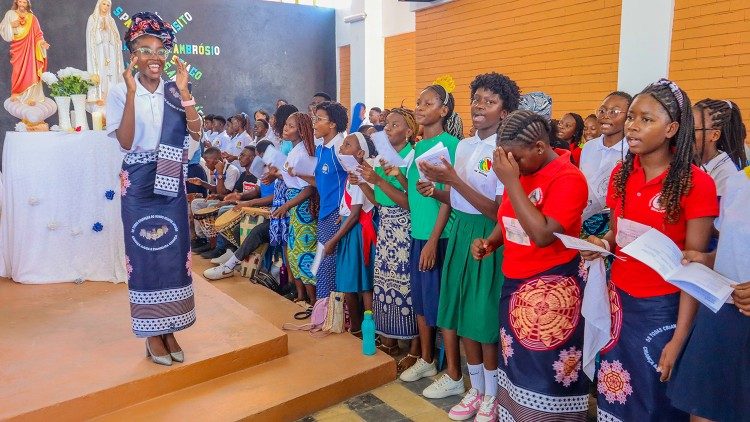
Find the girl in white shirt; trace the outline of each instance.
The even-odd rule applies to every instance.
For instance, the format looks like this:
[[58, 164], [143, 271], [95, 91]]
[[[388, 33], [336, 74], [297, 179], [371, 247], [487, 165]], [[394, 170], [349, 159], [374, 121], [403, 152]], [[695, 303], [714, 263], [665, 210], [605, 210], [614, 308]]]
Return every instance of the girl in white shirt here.
[[[328, 256], [336, 252], [336, 291], [345, 293], [345, 298], [351, 321], [351, 333], [360, 333], [363, 312], [360, 310], [358, 294], [362, 294], [365, 311], [372, 311], [373, 286], [376, 234], [373, 219], [373, 203], [367, 198], [359, 185], [359, 176], [350, 173], [339, 208], [339, 214], [342, 222], [338, 230], [330, 240], [325, 243], [325, 252]], [[360, 163], [377, 155], [374, 145], [371, 140], [359, 131], [345, 137], [339, 151], [340, 155], [352, 155]], [[341, 247], [336, 247], [340, 243]]]
[[718, 196], [725, 196], [727, 179], [743, 167], [747, 159], [743, 145], [746, 131], [739, 108], [736, 103], [728, 100], [703, 99], [693, 106], [693, 113], [695, 124], [695, 157], [698, 165], [711, 176], [716, 184]]

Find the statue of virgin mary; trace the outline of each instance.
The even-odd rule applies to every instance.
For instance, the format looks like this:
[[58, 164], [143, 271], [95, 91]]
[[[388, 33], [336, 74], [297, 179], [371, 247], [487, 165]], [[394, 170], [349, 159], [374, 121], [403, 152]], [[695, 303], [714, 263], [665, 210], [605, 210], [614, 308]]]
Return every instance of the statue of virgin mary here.
[[118, 31], [116, 23], [111, 14], [111, 0], [97, 0], [95, 9], [88, 19], [86, 31], [87, 72], [99, 75], [100, 82], [98, 86], [92, 87], [89, 93], [89, 100], [105, 100], [110, 88], [123, 80], [122, 74], [124, 70], [121, 37]]

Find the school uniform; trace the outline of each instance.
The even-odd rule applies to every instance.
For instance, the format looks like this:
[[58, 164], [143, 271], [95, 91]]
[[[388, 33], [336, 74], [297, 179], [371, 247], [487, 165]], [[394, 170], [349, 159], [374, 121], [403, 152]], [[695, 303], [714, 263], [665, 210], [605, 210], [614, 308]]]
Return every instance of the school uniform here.
[[[672, 339], [677, 320], [680, 292], [678, 288], [662, 279], [653, 269], [619, 251], [653, 226], [674, 241], [681, 250], [685, 245], [688, 219], [718, 216], [718, 202], [714, 183], [708, 175], [693, 165], [691, 171], [693, 188], [680, 199], [681, 210], [679, 218], [675, 223], [666, 223], [665, 211], [659, 201], [664, 180], [668, 170], [648, 182], [637, 155], [630, 176], [626, 184], [624, 210], [621, 198], [617, 197], [611, 178], [606, 202], [617, 219], [612, 223], [616, 238], [614, 254], [625, 259], [613, 261], [611, 272], [610, 308], [612, 312], [612, 340], [601, 350], [601, 361], [598, 373], [598, 413], [600, 420], [666, 420], [673, 421], [688, 420], [688, 415], [672, 406], [666, 395], [666, 384], [659, 381], [660, 375], [656, 370], [664, 345]], [[622, 163], [613, 170], [613, 175], [618, 172]]]
[[[471, 244], [475, 238], [489, 238], [497, 222], [483, 215], [455, 189], [450, 189], [450, 200], [455, 219], [449, 232], [448, 241], [441, 278], [437, 325], [444, 329], [456, 330], [458, 335], [484, 344], [497, 343], [499, 334], [498, 320], [487, 316], [498, 314], [498, 307], [503, 280], [503, 276], [498, 270], [502, 264], [502, 249], [479, 262], [471, 257]], [[503, 188], [492, 168], [492, 160], [498, 135], [494, 134], [484, 139], [475, 136], [465, 139], [458, 143], [455, 155], [456, 170], [460, 178], [476, 191], [494, 202], [503, 192]]]
[[[410, 259], [412, 240], [412, 226], [409, 210], [403, 209], [387, 196], [379, 186], [374, 186], [374, 197], [380, 206], [378, 210], [379, 216], [375, 260], [373, 298], [373, 315], [377, 333], [389, 338], [408, 339], [416, 337], [418, 333], [413, 298], [414, 293], [410, 280], [411, 269], [419, 263]], [[399, 190], [403, 190], [397, 178], [386, 174], [381, 166], [374, 169], [385, 181]], [[403, 159], [413, 151], [412, 145], [407, 143], [398, 153]], [[406, 168], [400, 168], [402, 173], [406, 174]]]
[[[734, 304], [725, 304], [716, 314], [701, 304], [696, 316], [694, 326], [685, 346], [683, 353], [672, 372], [672, 378], [667, 388], [668, 396], [675, 407], [691, 414], [716, 421], [750, 421], [750, 403], [747, 399], [748, 385], [750, 378], [750, 359], [747, 348], [750, 343], [750, 318], [740, 313]], [[715, 221], [715, 227], [721, 231], [714, 269], [730, 279], [740, 283], [750, 281], [750, 250], [747, 246], [750, 235], [750, 227], [747, 223], [747, 207], [750, 202], [750, 167], [744, 172], [736, 172], [726, 182], [726, 194], [721, 201], [721, 214]]]
[[[365, 196], [360, 186], [350, 184], [347, 180], [345, 189], [338, 212], [342, 219], [342, 224], [351, 217], [359, 221], [339, 240], [336, 257], [336, 290], [340, 292], [355, 293], [373, 290], [373, 269], [375, 254], [376, 231], [373, 219], [373, 210], [374, 206]], [[352, 214], [351, 209], [354, 205], [362, 205], [361, 210], [358, 215]]]
[[223, 145], [227, 145], [230, 140], [230, 138], [226, 131], [223, 131], [223, 132], [216, 134], [213, 139], [211, 145], [213, 147], [219, 148], [221, 151], [221, 146]]
[[[499, 308], [499, 337], [500, 342], [498, 374], [499, 380], [498, 400], [500, 420], [552, 420], [585, 421], [587, 416], [589, 381], [582, 370], [582, 358], [584, 326], [581, 314], [584, 275], [583, 262], [577, 250], [568, 249], [558, 240], [545, 247], [537, 246], [522, 227], [506, 190], [498, 212], [498, 223], [501, 228], [505, 247], [502, 271], [505, 277]], [[569, 236], [578, 236], [581, 229], [581, 214], [586, 203], [588, 189], [584, 175], [570, 162], [570, 153], [566, 150], [556, 150], [560, 156], [535, 173], [520, 176], [520, 182], [529, 199], [542, 214], [558, 222]]]
[[[310, 208], [311, 199], [307, 197], [303, 202], [289, 210], [288, 248], [287, 253], [289, 264], [293, 277], [309, 285], [315, 285], [315, 277], [312, 273], [311, 268], [315, 255], [317, 244], [316, 230], [317, 226], [317, 216], [312, 213]], [[309, 184], [300, 177], [291, 176], [284, 171], [284, 179], [287, 186], [286, 195], [286, 200], [290, 201], [302, 192]], [[286, 168], [294, 168], [301, 157], [306, 157], [308, 154], [303, 142], [299, 142], [289, 154], [286, 163]]]
[[[249, 135], [243, 131], [233, 137], [220, 146], [221, 151], [237, 157], [241, 154], [245, 146], [249, 145], [250, 139]], [[239, 161], [239, 157], [230, 163], [239, 169], [243, 168]]]
[[589, 193], [587, 207], [583, 213], [591, 216], [584, 220], [582, 230], [584, 236], [593, 235], [600, 237], [609, 232], [609, 212], [606, 208], [606, 197], [610, 176], [617, 163], [623, 161], [627, 151], [627, 146], [625, 138], [610, 147], [604, 145], [604, 134], [584, 144], [580, 154], [579, 167], [588, 182]]
[[[316, 147], [316, 157], [318, 161], [316, 166], [315, 173], [316, 186], [320, 197], [320, 205], [317, 232], [318, 242], [324, 244], [332, 238], [340, 227], [338, 208], [345, 189], [348, 174], [337, 158], [337, 152], [343, 141], [344, 135], [340, 133], [329, 142]], [[328, 297], [331, 291], [335, 289], [336, 271], [336, 252], [323, 258], [316, 274], [316, 295], [318, 299]]]
[[[448, 235], [452, 229], [454, 218], [453, 211], [438, 241], [434, 267], [429, 271], [419, 271], [419, 261], [422, 251], [431, 235], [442, 204], [434, 198], [422, 196], [417, 189], [417, 183], [421, 177], [414, 159], [407, 170], [408, 192], [407, 190], [412, 226], [412, 240], [410, 252], [411, 270], [410, 277], [413, 309], [417, 315], [423, 315], [428, 325], [437, 326], [441, 279], [448, 241]], [[437, 136], [415, 143], [415, 158], [420, 156], [438, 143], [441, 143], [448, 149], [452, 164], [455, 160], [455, 153], [459, 140], [445, 131]], [[443, 189], [443, 184], [437, 183], [435, 189]]]
[[700, 167], [708, 173], [715, 182], [718, 196], [723, 197], [727, 192], [726, 186], [727, 180], [738, 172], [738, 168], [729, 155], [725, 152], [720, 152], [719, 154], [704, 165]]

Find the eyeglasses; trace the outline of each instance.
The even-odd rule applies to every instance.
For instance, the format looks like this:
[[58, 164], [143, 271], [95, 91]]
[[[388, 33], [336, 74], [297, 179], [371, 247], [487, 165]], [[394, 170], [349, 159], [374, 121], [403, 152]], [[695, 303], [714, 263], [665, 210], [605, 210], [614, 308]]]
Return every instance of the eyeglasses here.
[[325, 117], [320, 117], [316, 115], [313, 115], [311, 119], [313, 123], [316, 123], [321, 120], [330, 120], [329, 118]]
[[169, 50], [162, 48], [160, 48], [155, 51], [148, 47], [141, 47], [134, 50], [134, 52], [138, 53], [144, 56], [154, 57], [154, 56], [166, 59], [169, 53]]
[[624, 111], [619, 109], [607, 109], [601, 108], [596, 111], [596, 115], [598, 119], [599, 118], [608, 117], [615, 118], [621, 114], [625, 112]]

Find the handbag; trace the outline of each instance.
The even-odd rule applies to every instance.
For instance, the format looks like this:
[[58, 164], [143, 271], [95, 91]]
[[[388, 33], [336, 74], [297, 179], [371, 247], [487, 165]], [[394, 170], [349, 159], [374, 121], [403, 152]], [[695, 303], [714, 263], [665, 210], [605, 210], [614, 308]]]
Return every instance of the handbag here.
[[282, 330], [299, 331], [308, 331], [313, 337], [322, 337], [332, 333], [342, 333], [344, 330], [344, 294], [339, 292], [331, 292], [329, 297], [318, 299], [313, 307], [310, 323], [299, 325], [288, 323], [282, 325]]

